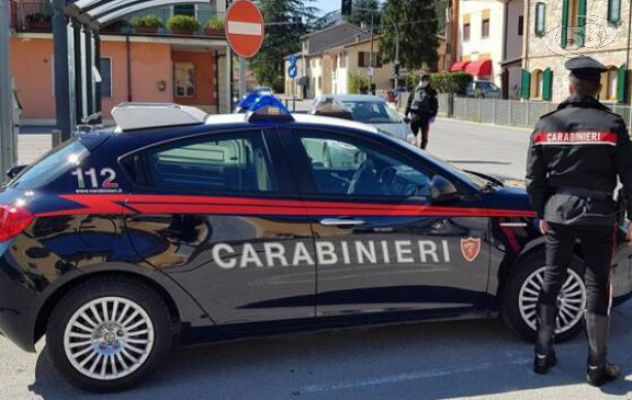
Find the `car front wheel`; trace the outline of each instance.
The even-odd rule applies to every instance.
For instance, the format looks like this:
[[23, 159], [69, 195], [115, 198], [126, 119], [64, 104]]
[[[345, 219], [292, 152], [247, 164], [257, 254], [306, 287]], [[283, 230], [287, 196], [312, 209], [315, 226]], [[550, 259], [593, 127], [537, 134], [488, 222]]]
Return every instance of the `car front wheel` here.
[[[511, 269], [507, 278], [501, 301], [503, 319], [512, 331], [529, 340], [534, 340], [537, 328], [536, 319], [537, 303], [544, 279], [545, 266], [544, 257], [544, 252], [538, 252], [526, 257]], [[562, 287], [557, 303], [558, 310], [555, 333], [557, 342], [567, 340], [575, 336], [582, 330], [584, 313], [586, 305], [586, 288], [583, 278], [583, 262], [578, 257], [574, 257], [568, 270], [568, 275]]]
[[126, 389], [137, 384], [157, 368], [168, 353], [173, 339], [169, 312], [163, 300], [150, 288], [139, 282], [125, 279], [110, 278], [89, 281], [73, 289], [63, 297], [51, 315], [47, 333], [47, 345], [52, 359], [56, 367], [68, 382], [82, 389], [97, 392], [113, 392]]

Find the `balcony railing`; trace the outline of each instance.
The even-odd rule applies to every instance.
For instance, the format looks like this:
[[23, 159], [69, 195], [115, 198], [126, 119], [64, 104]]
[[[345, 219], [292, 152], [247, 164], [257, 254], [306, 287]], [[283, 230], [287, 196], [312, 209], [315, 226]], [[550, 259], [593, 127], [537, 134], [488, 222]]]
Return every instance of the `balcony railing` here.
[[11, 12], [11, 28], [12, 28], [19, 32], [51, 32], [51, 27], [52, 7], [50, 1], [39, 1], [35, 0], [31, 1], [22, 1], [10, 0]]
[[[126, 35], [159, 36], [177, 37], [181, 36], [196, 37], [225, 38], [223, 28], [218, 30], [208, 28], [206, 24], [215, 19], [223, 19], [225, 14], [210, 10], [204, 10], [196, 9], [195, 16], [200, 25], [199, 29], [192, 31], [175, 30], [171, 31], [167, 27], [167, 22], [173, 14], [173, 7], [160, 7], [133, 14], [112, 23], [102, 28], [101, 34]], [[48, 33], [52, 32], [51, 18], [53, 13], [52, 7], [49, 0], [10, 0], [11, 10], [11, 28], [18, 32], [43, 32]], [[135, 17], [143, 17], [149, 15], [156, 16], [162, 23], [163, 27], [153, 28], [146, 28], [134, 27], [130, 22]]]

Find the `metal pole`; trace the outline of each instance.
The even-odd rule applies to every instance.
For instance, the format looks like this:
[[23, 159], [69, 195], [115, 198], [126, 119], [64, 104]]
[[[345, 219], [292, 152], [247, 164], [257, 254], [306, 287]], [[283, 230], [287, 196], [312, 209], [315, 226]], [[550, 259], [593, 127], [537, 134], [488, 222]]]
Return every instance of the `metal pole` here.
[[56, 121], [57, 127], [62, 133], [62, 140], [67, 140], [71, 138], [69, 82], [68, 47], [67, 19], [64, 13], [64, 8], [66, 5], [66, 0], [53, 0], [54, 12], [52, 20], [54, 40], [54, 65], [55, 87]]
[[[94, 32], [95, 59], [95, 64], [98, 71], [101, 76], [101, 82], [95, 82], [95, 112], [102, 112], [102, 81], [103, 80], [101, 64], [101, 41], [100, 36], [98, 32]], [[97, 123], [101, 123], [103, 119], [99, 118]]]
[[395, 77], [394, 90], [397, 92], [399, 81], [400, 56], [400, 49], [399, 30], [395, 24], [396, 40], [396, 45], [395, 66], [396, 70]]
[[232, 106], [233, 108], [232, 99], [232, 52], [230, 46], [227, 46], [226, 55], [226, 77], [227, 83], [226, 87], [227, 105], [227, 113], [232, 113]]
[[83, 82], [83, 77], [81, 40], [81, 27], [79, 23], [73, 21], [72, 25], [73, 29], [73, 45], [74, 77], [74, 88], [75, 105], [76, 121], [80, 121], [84, 117], [83, 108], [83, 92], [82, 88]]
[[371, 37], [370, 48], [370, 69], [371, 73], [369, 77], [369, 90], [370, 90], [372, 94], [376, 94], [373, 91], [373, 81], [374, 69], [373, 71], [374, 63], [374, 14], [375, 13], [371, 12], [371, 29], [370, 33]]
[[241, 98], [246, 95], [247, 90], [246, 79], [246, 61], [243, 57], [239, 57], [239, 94], [240, 98]]
[[10, 51], [9, 44], [10, 40], [9, 21], [10, 8], [7, 1], [1, 1], [0, 4], [0, 169], [0, 183], [6, 179], [5, 172], [13, 166], [16, 161], [15, 159], [13, 145], [13, 96], [10, 61]]
[[93, 64], [92, 41], [92, 34], [90, 29], [88, 26], [84, 26], [83, 30], [84, 34], [84, 50], [85, 66], [86, 106], [86, 116], [89, 116], [94, 113], [94, 104], [93, 81], [93, 77], [92, 68]]

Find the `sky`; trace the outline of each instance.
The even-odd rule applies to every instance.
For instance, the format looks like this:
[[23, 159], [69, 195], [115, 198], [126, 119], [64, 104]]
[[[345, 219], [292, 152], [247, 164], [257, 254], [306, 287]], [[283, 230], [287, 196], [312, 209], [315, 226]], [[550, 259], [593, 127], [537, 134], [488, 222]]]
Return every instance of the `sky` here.
[[341, 2], [341, 0], [317, 0], [313, 3], [316, 8], [322, 9], [321, 10], [321, 14], [324, 14], [330, 11], [332, 11], [340, 8]]

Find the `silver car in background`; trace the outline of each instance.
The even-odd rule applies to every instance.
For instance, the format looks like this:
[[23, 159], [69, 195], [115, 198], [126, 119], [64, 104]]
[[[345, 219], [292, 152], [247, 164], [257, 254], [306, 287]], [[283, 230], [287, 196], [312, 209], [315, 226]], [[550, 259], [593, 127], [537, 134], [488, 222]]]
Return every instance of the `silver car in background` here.
[[412, 144], [415, 143], [416, 138], [409, 126], [397, 112], [381, 97], [369, 95], [324, 95], [315, 99], [309, 114], [341, 118], [355, 121], [371, 125], [393, 137]]

